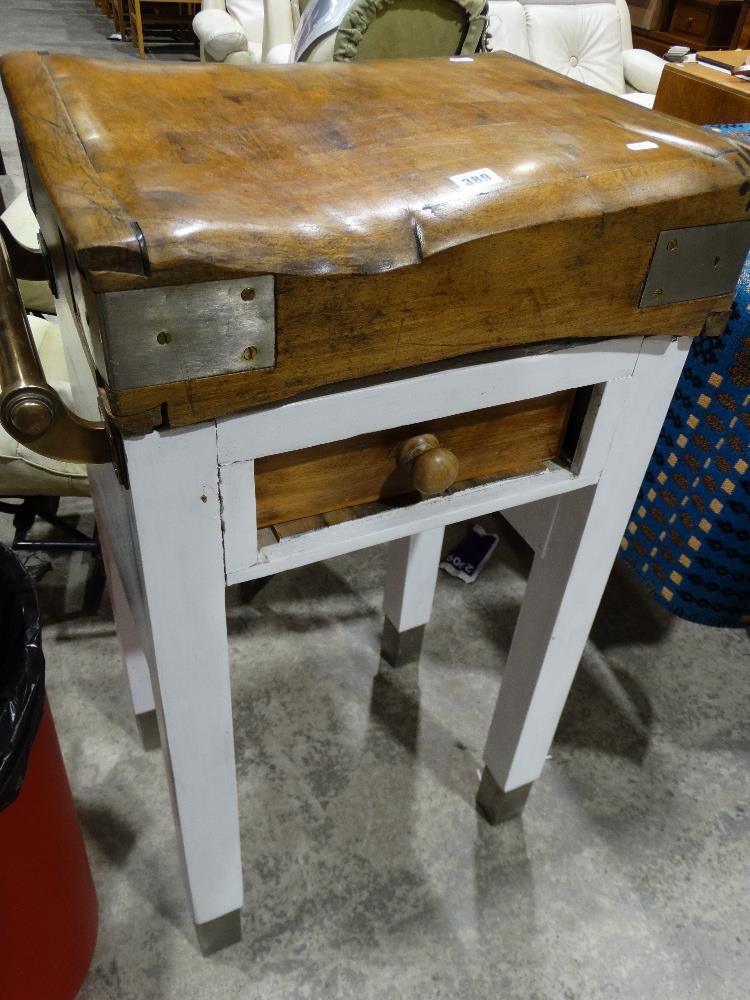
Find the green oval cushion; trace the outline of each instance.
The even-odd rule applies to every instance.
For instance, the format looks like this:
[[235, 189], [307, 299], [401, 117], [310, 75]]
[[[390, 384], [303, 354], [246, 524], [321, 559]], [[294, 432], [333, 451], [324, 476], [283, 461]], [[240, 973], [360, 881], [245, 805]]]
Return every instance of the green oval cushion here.
[[333, 55], [334, 61], [350, 61], [357, 59], [472, 54], [480, 47], [486, 30], [485, 0], [355, 0], [343, 19], [336, 35]]

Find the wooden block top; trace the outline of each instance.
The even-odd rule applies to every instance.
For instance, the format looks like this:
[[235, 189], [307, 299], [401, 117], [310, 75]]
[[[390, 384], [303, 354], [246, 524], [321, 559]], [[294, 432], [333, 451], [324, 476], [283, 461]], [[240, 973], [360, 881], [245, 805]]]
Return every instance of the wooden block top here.
[[[708, 191], [723, 204], [714, 221], [743, 217], [735, 146], [728, 140], [667, 119], [508, 54], [493, 54], [466, 61], [435, 59], [244, 68], [221, 65], [131, 64], [73, 56], [20, 53], [2, 58], [0, 70], [24, 152], [33, 163], [81, 269], [98, 291], [271, 273], [291, 275], [372, 274], [412, 265], [449, 248], [492, 235], [689, 199], [698, 205]], [[501, 178], [495, 187], [480, 194], [454, 184], [452, 176], [487, 170]]]

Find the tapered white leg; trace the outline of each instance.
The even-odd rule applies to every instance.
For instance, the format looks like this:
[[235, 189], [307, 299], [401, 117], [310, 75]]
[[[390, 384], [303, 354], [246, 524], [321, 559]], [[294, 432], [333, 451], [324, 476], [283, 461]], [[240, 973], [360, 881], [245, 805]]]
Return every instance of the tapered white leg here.
[[134, 540], [150, 631], [153, 688], [189, 894], [201, 946], [209, 952], [239, 939], [242, 879], [225, 606], [225, 591], [215, 427], [203, 424], [186, 430], [152, 434], [125, 442], [130, 488]]
[[[91, 488], [99, 529], [100, 542], [115, 626], [121, 649], [129, 690], [141, 741], [145, 750], [158, 748], [160, 741], [150, 670], [144, 643], [150, 642], [148, 621], [145, 611], [137, 564], [127, 512], [127, 496], [118, 483], [113, 469], [106, 465], [89, 468]], [[126, 588], [124, 576], [129, 580], [130, 586]]]
[[392, 667], [400, 667], [419, 660], [425, 627], [430, 619], [441, 553], [444, 530], [440, 527], [390, 542], [387, 547], [384, 604], [385, 619], [381, 647], [382, 656]]
[[[532, 783], [541, 772], [582, 653], [634, 501], [683, 364], [688, 343], [656, 337], [646, 343], [629, 383], [624, 412], [627, 419], [617, 419], [611, 449], [598, 484], [560, 497], [545, 546], [536, 553], [503, 676], [500, 693], [485, 748], [485, 768], [477, 798], [479, 809], [495, 824], [521, 811]], [[604, 409], [616, 399], [621, 386], [607, 387], [601, 405]], [[609, 417], [600, 412], [599, 422]]]
[[108, 545], [102, 537], [102, 547], [115, 626], [120, 643], [131, 699], [140, 737], [144, 750], [156, 749], [160, 744], [157, 716], [149, 666], [135, 620], [127, 599], [118, 567], [108, 552]]

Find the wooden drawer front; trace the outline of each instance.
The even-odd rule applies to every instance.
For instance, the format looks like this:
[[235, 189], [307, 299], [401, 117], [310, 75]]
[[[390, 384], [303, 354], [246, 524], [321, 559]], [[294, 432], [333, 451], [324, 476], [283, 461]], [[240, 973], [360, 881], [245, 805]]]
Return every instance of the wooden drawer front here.
[[695, 4], [682, 2], [678, 4], [674, 12], [670, 26], [670, 30], [680, 34], [702, 39], [706, 36], [711, 24], [712, 14], [711, 10]]
[[258, 459], [255, 464], [257, 522], [259, 527], [349, 507], [383, 498], [414, 494], [410, 473], [398, 466], [397, 454], [402, 444], [414, 435], [426, 433], [436, 435], [441, 446], [451, 450], [460, 462], [457, 483], [483, 477], [500, 477], [532, 471], [559, 454], [574, 393], [566, 391], [538, 399], [360, 436], [326, 445]]

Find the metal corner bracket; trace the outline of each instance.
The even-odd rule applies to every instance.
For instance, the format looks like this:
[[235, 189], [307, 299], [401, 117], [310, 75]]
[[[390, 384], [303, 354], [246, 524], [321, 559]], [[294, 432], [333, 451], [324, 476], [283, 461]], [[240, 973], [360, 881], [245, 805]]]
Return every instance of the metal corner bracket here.
[[750, 248], [750, 220], [662, 231], [657, 239], [648, 270], [639, 303], [641, 309], [705, 298], [712, 298], [733, 293], [743, 264]]

